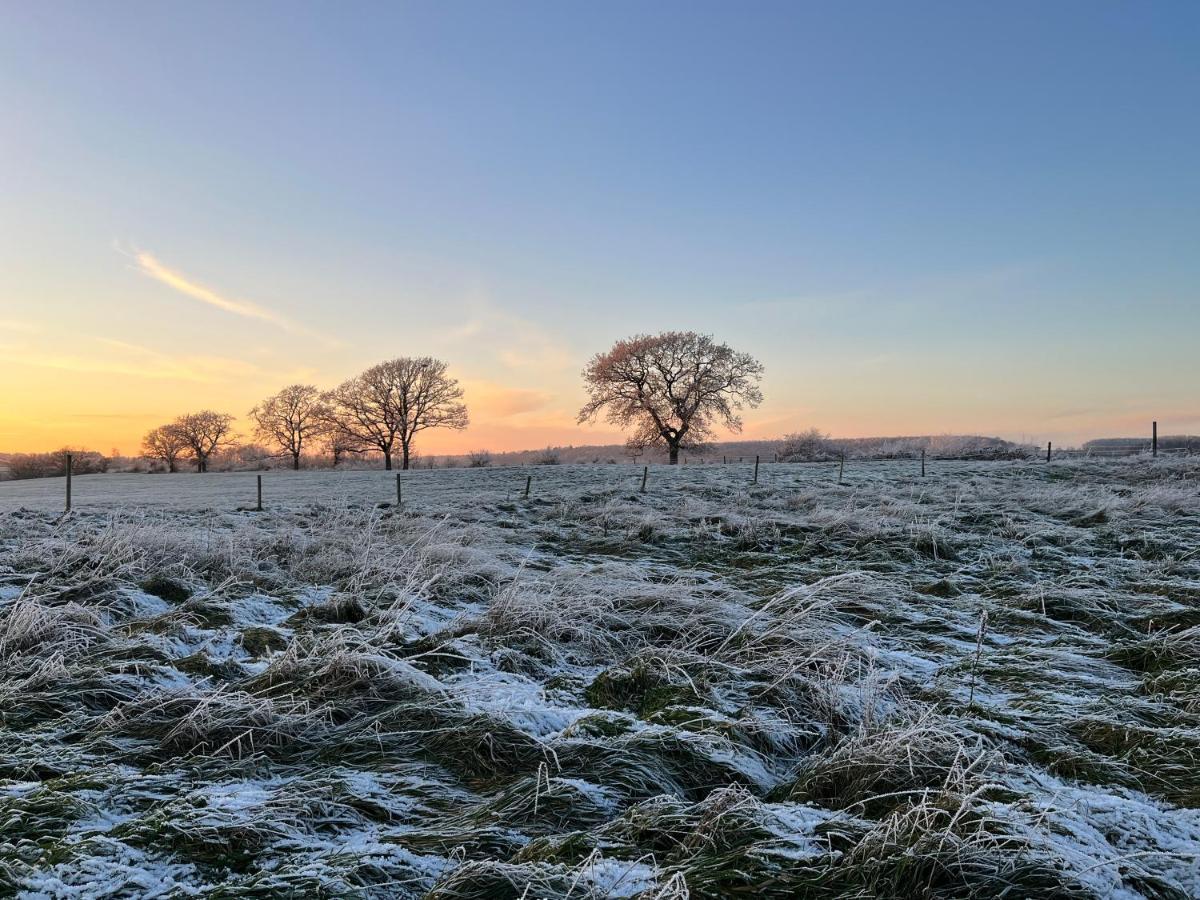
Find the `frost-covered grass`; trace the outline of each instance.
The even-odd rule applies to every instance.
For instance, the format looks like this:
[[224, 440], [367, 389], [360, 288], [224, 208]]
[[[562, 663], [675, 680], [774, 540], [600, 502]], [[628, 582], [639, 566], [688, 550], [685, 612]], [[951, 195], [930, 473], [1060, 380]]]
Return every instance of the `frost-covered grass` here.
[[394, 508], [395, 478], [383, 473], [267, 473], [265, 513], [252, 512], [254, 476], [93, 476], [75, 480], [75, 512], [59, 517], [61, 481], [0, 484], [0, 895], [51, 897], [323, 896], [472, 898], [899, 897], [1192, 897], [1200, 890], [1200, 462], [1140, 459], [1102, 462], [937, 464], [926, 479], [912, 463], [855, 464], [839, 486], [834, 466], [765, 466], [753, 486], [747, 466], [654, 470], [644, 495], [632, 466], [535, 468], [532, 496], [524, 499], [524, 470], [405, 472], [403, 509]]

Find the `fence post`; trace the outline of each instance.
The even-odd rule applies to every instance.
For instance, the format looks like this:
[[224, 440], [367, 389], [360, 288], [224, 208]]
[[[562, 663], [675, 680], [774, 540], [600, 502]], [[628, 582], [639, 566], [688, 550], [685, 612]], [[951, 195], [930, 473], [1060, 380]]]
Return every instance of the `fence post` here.
[[1052, 446], [1052, 442], [1048, 441], [1047, 447], [1046, 460], [1049, 463], [1051, 460]]
[[643, 477], [641, 484], [641, 493], [645, 493], [647, 484], [648, 472], [648, 466], [644, 466]]
[[925, 478], [926, 472], [926, 449], [922, 447], [921, 452], [921, 476]]
[[526, 499], [530, 496], [531, 480], [531, 475], [527, 475], [527, 479], [525, 488], [524, 492], [524, 496]]
[[760, 456], [756, 455], [755, 460], [755, 466], [754, 470], [753, 483], [758, 484], [759, 461], [759, 457]]
[[65, 477], [65, 512], [70, 512], [72, 507], [72, 482], [73, 456], [70, 452], [66, 454]]
[[840, 485], [843, 483], [844, 465], [845, 460], [844, 453], [839, 455], [839, 471], [838, 484]]
[[401, 475], [397, 471], [396, 476], [396, 503], [397, 507], [402, 507], [402, 498]]
[[262, 476], [260, 473], [257, 477], [257, 500], [256, 511], [263, 512], [262, 487]]
[[1152, 455], [1157, 458], [1158, 452], [1158, 436], [1157, 421], [1152, 422]]

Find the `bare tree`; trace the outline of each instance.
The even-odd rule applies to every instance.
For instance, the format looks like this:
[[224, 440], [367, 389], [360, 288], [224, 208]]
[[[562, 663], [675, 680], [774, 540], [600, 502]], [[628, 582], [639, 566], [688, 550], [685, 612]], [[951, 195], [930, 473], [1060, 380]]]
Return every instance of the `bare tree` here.
[[205, 410], [200, 412], [181, 416], [170, 426], [179, 430], [196, 465], [198, 472], [206, 472], [209, 458], [216, 450], [234, 443], [231, 431], [234, 416], [209, 410]]
[[338, 431], [331, 415], [331, 408], [326, 403], [325, 412], [327, 417], [325, 423], [326, 427], [325, 438], [326, 447], [332, 458], [332, 465], [335, 469], [342, 460], [346, 453], [353, 451], [355, 445], [348, 437]]
[[392, 455], [398, 443], [402, 456], [402, 468], [408, 469], [415, 435], [424, 430], [437, 427], [464, 429], [468, 423], [467, 409], [460, 401], [464, 393], [456, 380], [448, 376], [446, 363], [429, 357], [395, 359], [378, 364], [344, 383], [326, 395], [335, 437], [341, 440], [344, 449], [354, 453], [378, 449], [384, 454], [386, 470], [392, 469]]
[[156, 428], [147, 433], [143, 440], [143, 455], [150, 459], [161, 460], [166, 464], [169, 472], [174, 473], [178, 471], [177, 463], [179, 458], [188, 449], [188, 444], [183, 434], [176, 424], [167, 424]]
[[490, 452], [486, 448], [469, 452], [467, 455], [467, 463], [469, 468], [482, 468], [490, 466], [492, 462], [492, 457]]
[[665, 444], [671, 465], [678, 464], [679, 450], [697, 447], [710, 437], [718, 425], [737, 433], [743, 425], [737, 412], [745, 406], [756, 407], [763, 399], [758, 385], [764, 366], [748, 354], [736, 352], [724, 344], [716, 344], [710, 336], [689, 332], [666, 332], [656, 335], [639, 335], [616, 343], [609, 351], [594, 356], [583, 373], [590, 400], [579, 412], [579, 423], [594, 420], [602, 411], [612, 424], [634, 429], [628, 443], [634, 448]]
[[328, 429], [328, 415], [321, 393], [315, 386], [296, 384], [285, 387], [276, 394], [267, 398], [250, 410], [249, 415], [254, 422], [257, 436], [262, 440], [277, 447], [281, 454], [291, 456], [293, 469], [299, 470], [301, 455], [305, 448], [325, 434]]

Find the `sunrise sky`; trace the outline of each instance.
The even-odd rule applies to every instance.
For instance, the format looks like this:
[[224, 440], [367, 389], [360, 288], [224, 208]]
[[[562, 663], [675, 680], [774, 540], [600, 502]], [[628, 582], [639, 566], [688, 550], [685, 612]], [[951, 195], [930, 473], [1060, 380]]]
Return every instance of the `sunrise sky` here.
[[375, 362], [398, 355], [439, 355], [464, 384], [474, 424], [465, 434], [428, 435], [424, 453], [616, 441], [612, 429], [575, 426], [586, 357], [631, 333], [681, 327], [711, 333], [764, 361], [766, 403], [747, 417], [747, 437], [770, 437], [812, 425], [839, 436], [965, 432], [1068, 443], [1107, 433], [1200, 432], [1200, 3], [521, 3], [13, 2], [0, 2], [0, 451], [50, 449], [65, 444], [134, 452], [149, 426], [203, 406], [242, 415], [260, 398], [295, 380], [330, 386]]

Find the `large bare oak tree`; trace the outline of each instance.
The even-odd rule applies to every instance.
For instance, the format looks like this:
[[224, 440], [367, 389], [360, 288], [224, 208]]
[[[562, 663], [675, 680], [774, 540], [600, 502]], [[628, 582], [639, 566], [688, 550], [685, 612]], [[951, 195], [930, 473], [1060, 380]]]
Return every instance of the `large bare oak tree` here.
[[378, 449], [384, 456], [386, 469], [393, 469], [393, 453], [399, 445], [402, 469], [408, 469], [414, 436], [425, 429], [440, 427], [463, 429], [468, 425], [468, 411], [462, 402], [463, 392], [456, 379], [448, 376], [446, 363], [429, 357], [395, 359], [378, 364], [326, 394], [334, 436], [343, 448], [355, 453]]
[[301, 455], [305, 448], [327, 433], [329, 420], [327, 408], [320, 391], [313, 385], [294, 384], [284, 388], [274, 395], [267, 398], [250, 410], [249, 416], [255, 423], [256, 436], [277, 448], [281, 454], [291, 457], [293, 469], [299, 470]]
[[167, 424], [156, 428], [147, 433], [143, 440], [143, 455], [150, 459], [160, 460], [166, 464], [170, 473], [178, 472], [178, 460], [188, 448], [188, 443], [180, 429], [174, 424]]
[[743, 427], [738, 411], [747, 406], [756, 408], [763, 399], [759, 386], [764, 366], [748, 354], [739, 353], [703, 334], [670, 331], [655, 335], [639, 335], [617, 342], [611, 349], [592, 358], [582, 375], [590, 398], [577, 417], [580, 423], [594, 421], [602, 412], [613, 425], [634, 430], [628, 444], [636, 448], [665, 444], [671, 465], [678, 464], [679, 450], [698, 446], [712, 436], [717, 425], [737, 433]]
[[170, 427], [178, 430], [187, 446], [198, 472], [207, 472], [209, 458], [216, 451], [233, 443], [232, 426], [234, 419], [231, 415], [208, 410], [180, 416]]

